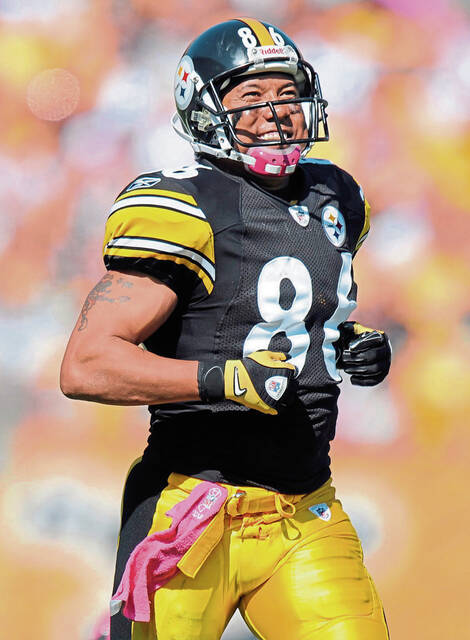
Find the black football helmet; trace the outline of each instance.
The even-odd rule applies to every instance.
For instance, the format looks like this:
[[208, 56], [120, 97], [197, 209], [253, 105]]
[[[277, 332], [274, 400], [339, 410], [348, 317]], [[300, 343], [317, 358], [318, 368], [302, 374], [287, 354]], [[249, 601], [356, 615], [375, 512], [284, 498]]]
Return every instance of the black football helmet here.
[[[189, 45], [178, 64], [175, 76], [174, 90], [177, 111], [172, 118], [173, 125], [178, 134], [191, 143], [196, 153], [203, 153], [245, 162], [247, 157], [235, 149], [234, 144], [251, 147], [300, 144], [304, 156], [316, 141], [327, 141], [329, 137], [325, 108], [327, 103], [322, 96], [318, 75], [309, 63], [305, 61], [294, 42], [284, 33], [272, 25], [250, 18], [237, 18], [215, 25], [204, 32]], [[299, 97], [265, 102], [230, 110], [225, 109], [222, 103], [223, 93], [235, 79], [249, 75], [281, 71], [293, 77], [299, 92]], [[265, 140], [251, 144], [238, 140], [235, 128], [237, 112], [260, 108], [270, 108], [279, 134], [279, 139]], [[307, 137], [299, 139], [286, 139], [276, 112], [276, 105], [299, 103], [303, 111], [306, 123]]]

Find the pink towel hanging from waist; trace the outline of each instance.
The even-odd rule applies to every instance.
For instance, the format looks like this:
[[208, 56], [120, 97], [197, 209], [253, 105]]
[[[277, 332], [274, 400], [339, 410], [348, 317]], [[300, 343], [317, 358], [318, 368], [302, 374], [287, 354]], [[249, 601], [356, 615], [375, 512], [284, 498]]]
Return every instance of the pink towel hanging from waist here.
[[146, 538], [135, 547], [127, 562], [120, 584], [111, 601], [111, 615], [117, 614], [124, 602], [123, 613], [127, 618], [135, 621], [146, 622], [150, 621], [150, 600], [153, 593], [167, 582], [178, 570], [177, 563], [202, 533], [221, 508], [226, 500], [228, 493], [225, 487], [205, 481], [197, 485], [186, 498], [171, 508], [166, 515], [172, 518], [172, 525], [167, 529], [156, 532]]

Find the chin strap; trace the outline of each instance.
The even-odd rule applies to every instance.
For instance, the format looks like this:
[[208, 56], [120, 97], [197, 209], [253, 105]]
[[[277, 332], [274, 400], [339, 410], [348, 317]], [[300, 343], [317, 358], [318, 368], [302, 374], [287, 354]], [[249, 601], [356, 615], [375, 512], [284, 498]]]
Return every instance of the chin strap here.
[[[278, 149], [271, 147], [264, 146], [249, 148], [247, 153], [242, 153], [234, 149], [218, 149], [197, 141], [183, 129], [179, 114], [175, 113], [171, 119], [171, 123], [176, 133], [181, 137], [190, 143], [195, 153], [206, 153], [218, 158], [225, 158], [241, 162], [243, 163], [246, 169], [259, 175], [283, 177], [294, 172], [302, 154], [302, 150], [300, 145], [295, 144], [283, 149]], [[308, 149], [304, 149], [304, 154], [310, 147], [309, 145]]]
[[294, 172], [301, 156], [301, 149], [300, 145], [292, 145], [285, 149], [280, 149], [269, 147], [254, 147], [249, 149], [247, 153], [242, 155], [248, 156], [251, 160], [255, 160], [254, 165], [252, 162], [248, 163], [244, 161], [245, 167], [250, 171], [259, 175], [283, 177]]

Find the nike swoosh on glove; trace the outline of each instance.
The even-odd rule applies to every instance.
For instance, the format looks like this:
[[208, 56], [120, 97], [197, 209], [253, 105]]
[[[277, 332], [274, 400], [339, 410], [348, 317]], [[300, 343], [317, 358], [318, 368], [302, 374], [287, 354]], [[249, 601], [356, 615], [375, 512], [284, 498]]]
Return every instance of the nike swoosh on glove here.
[[283, 352], [258, 351], [238, 360], [228, 360], [222, 364], [212, 364], [200, 362], [198, 370], [198, 381], [201, 400], [205, 402], [212, 403], [228, 399], [266, 414], [276, 415], [294, 399], [294, 378], [297, 368], [292, 364], [286, 361], [286, 356]]
[[383, 381], [390, 369], [392, 352], [390, 340], [385, 332], [366, 327], [356, 322], [347, 321], [339, 325], [340, 338], [337, 344], [340, 351], [337, 366], [351, 376], [351, 383], [360, 386], [373, 386]]

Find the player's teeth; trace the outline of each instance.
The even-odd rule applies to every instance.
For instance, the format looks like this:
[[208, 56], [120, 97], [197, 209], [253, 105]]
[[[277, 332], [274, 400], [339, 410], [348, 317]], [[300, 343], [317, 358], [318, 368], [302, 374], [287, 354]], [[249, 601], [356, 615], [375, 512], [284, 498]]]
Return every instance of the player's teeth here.
[[276, 132], [272, 132], [261, 135], [261, 138], [266, 139], [279, 139], [279, 134]]

